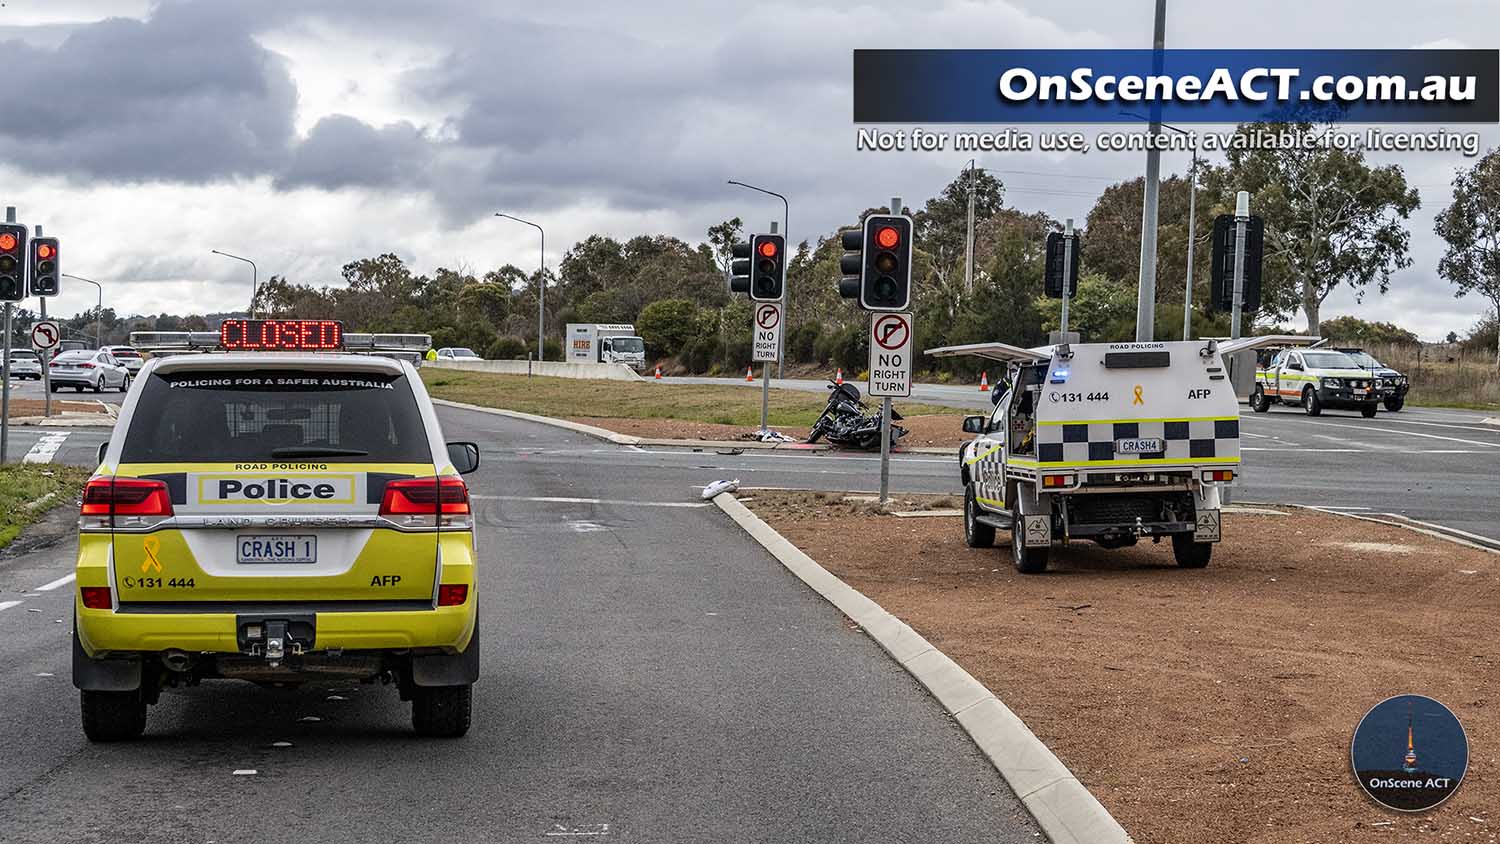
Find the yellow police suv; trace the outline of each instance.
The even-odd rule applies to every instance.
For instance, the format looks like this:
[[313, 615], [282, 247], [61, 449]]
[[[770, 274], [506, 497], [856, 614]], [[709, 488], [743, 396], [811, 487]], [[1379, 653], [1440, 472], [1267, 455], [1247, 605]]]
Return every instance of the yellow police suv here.
[[132, 335], [132, 345], [158, 352], [142, 369], [82, 496], [72, 668], [86, 736], [93, 741], [126, 740], [143, 733], [148, 708], [164, 688], [193, 686], [212, 678], [281, 685], [321, 681], [391, 682], [413, 704], [413, 725], [419, 735], [455, 737], [466, 733], [480, 661], [473, 520], [464, 475], [479, 466], [477, 445], [445, 442], [433, 406], [409, 359], [430, 343], [424, 335], [345, 335], [339, 322], [321, 320], [226, 320], [218, 332], [143, 332]]

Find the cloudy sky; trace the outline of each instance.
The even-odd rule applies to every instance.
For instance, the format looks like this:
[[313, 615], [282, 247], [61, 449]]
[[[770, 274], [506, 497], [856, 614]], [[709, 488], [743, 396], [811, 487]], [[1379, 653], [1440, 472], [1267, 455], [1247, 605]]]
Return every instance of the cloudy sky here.
[[[737, 214], [758, 226], [781, 215], [779, 201], [724, 184], [728, 178], [764, 185], [790, 197], [792, 237], [817, 237], [894, 192], [916, 205], [961, 171], [967, 155], [857, 152], [850, 114], [850, 50], [855, 47], [1149, 47], [1152, 0], [963, 0], [721, 3], [698, 0], [549, 0], [296, 0], [3, 0], [0, 37], [11, 97], [0, 116], [0, 202], [65, 240], [66, 271], [106, 282], [106, 303], [123, 313], [242, 308], [249, 291], [248, 266], [210, 253], [214, 248], [253, 258], [262, 274], [330, 284], [349, 259], [393, 250], [418, 270], [536, 263], [536, 230], [490, 216], [500, 209], [546, 225], [549, 266], [586, 234], [670, 233], [697, 242], [711, 224]], [[1500, 42], [1500, 19], [1491, 0], [1243, 0], [1231, 15], [1179, 0], [1169, 5], [1168, 47], [1490, 47]], [[1413, 267], [1397, 275], [1386, 297], [1334, 294], [1322, 312], [1396, 321], [1431, 339], [1472, 326], [1482, 306], [1475, 299], [1456, 300], [1434, 269], [1443, 247], [1432, 233], [1432, 216], [1446, 205], [1453, 171], [1472, 161], [1447, 153], [1376, 157], [1401, 163], [1424, 200], [1411, 222]], [[1094, 153], [1082, 156], [1014, 152], [980, 158], [1006, 182], [1008, 205], [1081, 220], [1104, 185], [1141, 174], [1145, 155]], [[66, 315], [93, 305], [93, 288], [71, 282], [52, 308]], [[1187, 154], [1167, 154], [1164, 171], [1185, 171]], [[1500, 145], [1500, 131], [1482, 125], [1484, 147]]]

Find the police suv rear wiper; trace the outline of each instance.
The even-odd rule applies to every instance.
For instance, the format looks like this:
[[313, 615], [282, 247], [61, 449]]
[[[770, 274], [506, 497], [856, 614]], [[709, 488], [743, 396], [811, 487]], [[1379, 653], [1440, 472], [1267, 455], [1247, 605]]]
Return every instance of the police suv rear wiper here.
[[369, 452], [365, 450], [316, 446], [292, 446], [274, 448], [271, 452], [271, 457], [304, 457], [327, 456], [366, 456]]

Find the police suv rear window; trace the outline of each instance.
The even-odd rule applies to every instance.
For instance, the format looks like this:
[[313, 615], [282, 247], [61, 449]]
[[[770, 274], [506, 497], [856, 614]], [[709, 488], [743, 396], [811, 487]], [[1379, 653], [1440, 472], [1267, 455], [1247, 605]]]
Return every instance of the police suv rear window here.
[[432, 458], [418, 407], [405, 376], [363, 372], [258, 370], [181, 372], [151, 376], [143, 386], [122, 451], [122, 462], [237, 462], [319, 457], [338, 462], [429, 462]]

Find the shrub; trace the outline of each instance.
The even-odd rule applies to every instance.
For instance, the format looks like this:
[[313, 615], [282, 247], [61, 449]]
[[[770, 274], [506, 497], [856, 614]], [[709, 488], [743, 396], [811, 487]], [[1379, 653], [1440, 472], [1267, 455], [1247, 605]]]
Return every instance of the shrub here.
[[498, 337], [486, 350], [485, 357], [491, 360], [502, 360], [527, 359], [528, 346], [522, 338], [510, 335]]
[[787, 353], [791, 360], [799, 362], [821, 362], [817, 357], [817, 343], [822, 332], [821, 323], [809, 322], [798, 326], [791, 331], [787, 340]]
[[701, 319], [698, 306], [690, 300], [677, 298], [659, 300], [648, 305], [640, 312], [635, 324], [650, 353], [657, 356], [674, 356], [679, 354], [689, 342], [699, 335]]

